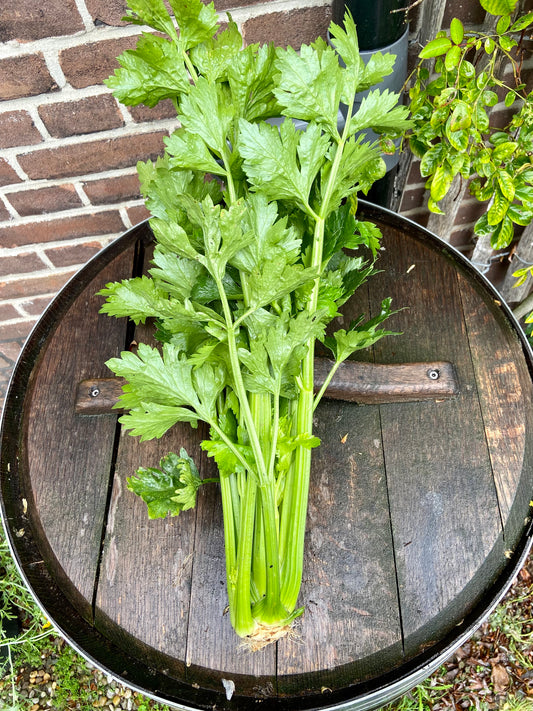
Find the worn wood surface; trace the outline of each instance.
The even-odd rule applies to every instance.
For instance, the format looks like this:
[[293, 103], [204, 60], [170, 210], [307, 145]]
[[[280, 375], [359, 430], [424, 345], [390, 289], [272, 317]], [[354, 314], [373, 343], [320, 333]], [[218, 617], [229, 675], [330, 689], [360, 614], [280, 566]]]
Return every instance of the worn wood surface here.
[[[453, 400], [381, 407], [381, 420], [403, 627], [406, 651], [412, 654], [432, 638], [457, 624], [456, 601], [501, 537], [501, 525], [490, 460], [486, 445], [484, 424], [475, 386], [471, 353], [462, 314], [456, 268], [430, 247], [408, 241], [402, 234], [387, 231], [387, 247], [373, 291], [377, 309], [382, 298], [393, 288], [396, 305], [410, 305], [395, 316], [394, 327], [404, 333], [391, 344], [381, 341], [376, 345], [376, 359], [380, 361], [435, 358], [435, 353], [455, 364], [461, 393]], [[473, 594], [468, 604], [476, 600]]]
[[[50, 573], [71, 586], [87, 618], [94, 607], [96, 629], [129, 655], [188, 685], [223, 692], [222, 679], [236, 680], [237, 694], [262, 698], [329, 692], [377, 678], [444, 640], [480, 601], [506, 564], [506, 545], [522, 536], [531, 490], [531, 377], [520, 343], [488, 295], [432, 242], [410, 236], [393, 223], [385, 231], [380, 273], [348, 305], [347, 321], [364, 311], [375, 310], [385, 296], [392, 296], [396, 308], [407, 307], [392, 318], [389, 327], [404, 334], [378, 342], [373, 352], [362, 353], [360, 364], [452, 363], [459, 389], [450, 400], [366, 405], [325, 400], [317, 411], [316, 428], [323, 444], [314, 453], [309, 507], [306, 555], [301, 600], [307, 609], [294, 637], [254, 655], [241, 650], [225, 613], [225, 579], [221, 509], [216, 484], [200, 492], [197, 508], [168, 521], [148, 521], [145, 505], [126, 488], [126, 480], [138, 466], [155, 465], [167, 452], [184, 446], [196, 460], [202, 476], [212, 475], [211, 463], [197, 449], [206, 432], [179, 426], [159, 441], [142, 443], [116, 429], [114, 416], [84, 416], [74, 413], [76, 384], [85, 379], [106, 377], [104, 362], [126, 345], [123, 322], [96, 315], [100, 301], [93, 296], [100, 284], [130, 275], [131, 253], [114, 262], [76, 300], [45, 347], [32, 376], [29, 390], [25, 465], [33, 497], [28, 506]], [[520, 405], [516, 387], [525, 395]]]
[[328, 401], [322, 403], [317, 412], [316, 432], [323, 443], [314, 453], [312, 474], [313, 478], [308, 511], [307, 549], [301, 597], [305, 612], [294, 639], [284, 640], [278, 644], [278, 683], [283, 693], [300, 693], [318, 686], [332, 689], [375, 674], [380, 667], [398, 664], [402, 659], [402, 639], [385, 473], [378, 408], [374, 406], [361, 408]]
[[528, 472], [531, 460], [531, 405], [533, 398], [531, 375], [523, 355], [523, 347], [515, 333], [502, 327], [502, 316], [497, 303], [482, 303], [472, 286], [464, 277], [460, 276], [461, 299], [464, 305], [465, 320], [475, 373], [475, 381], [481, 406], [485, 428], [485, 433], [502, 520], [505, 530], [506, 549], [513, 549], [524, 526], [524, 513], [516, 503], [528, 495], [522, 487], [533, 489], [533, 473]]
[[134, 251], [129, 250], [114, 261], [89, 284], [82, 297], [78, 298], [61, 320], [42, 353], [34, 373], [26, 407], [28, 415], [26, 456], [31, 479], [32, 505], [37, 513], [36, 524], [43, 528], [42, 539], [46, 544], [57, 568], [70, 584], [72, 596], [78, 595], [85, 615], [90, 616], [99, 557], [116, 427], [116, 417], [88, 418], [82, 423], [74, 411], [76, 383], [90, 375], [106, 375], [104, 361], [124, 349], [127, 323], [100, 317], [98, 312], [102, 299], [95, 294], [117, 273], [130, 274]]
[[[222, 678], [233, 680], [236, 686], [236, 693], [244, 693], [248, 695], [268, 696], [276, 691], [276, 647], [272, 645], [253, 654], [249, 653], [232, 630], [227, 609], [226, 580], [222, 513], [218, 486], [212, 486], [203, 491], [198, 504], [195, 540], [195, 560], [191, 585], [191, 618], [189, 623], [187, 641], [187, 678], [193, 683], [197, 683], [204, 687], [222, 689]], [[206, 457], [195, 454], [195, 458], [200, 460], [203, 476], [216, 476], [215, 471]]]

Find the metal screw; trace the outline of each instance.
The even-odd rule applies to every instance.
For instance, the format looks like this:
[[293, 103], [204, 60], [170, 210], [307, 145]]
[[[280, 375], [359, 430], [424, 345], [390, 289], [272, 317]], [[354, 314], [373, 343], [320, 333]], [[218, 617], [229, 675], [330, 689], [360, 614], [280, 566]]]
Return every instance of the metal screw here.
[[429, 369], [427, 372], [427, 376], [432, 380], [436, 380], [440, 378], [440, 373], [438, 369]]
[[90, 388], [89, 395], [94, 398], [98, 397], [100, 393], [100, 389], [98, 387], [94, 386]]

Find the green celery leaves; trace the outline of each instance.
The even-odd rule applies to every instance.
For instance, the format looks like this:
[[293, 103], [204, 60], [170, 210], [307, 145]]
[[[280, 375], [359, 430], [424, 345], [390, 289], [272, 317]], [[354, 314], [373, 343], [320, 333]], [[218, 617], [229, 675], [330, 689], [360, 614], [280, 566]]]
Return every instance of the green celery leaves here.
[[160, 468], [139, 468], [134, 476], [128, 478], [128, 489], [141, 497], [147, 505], [149, 519], [164, 518], [168, 515], [177, 516], [181, 512], [195, 507], [197, 490], [203, 482], [193, 461], [182, 447], [179, 457], [172, 452], [160, 460]]
[[[124, 104], [152, 106], [169, 97], [176, 108], [179, 125], [165, 141], [165, 155], [154, 162], [139, 163], [138, 170], [155, 243], [141, 275], [104, 287], [102, 313], [129, 319], [150, 332], [150, 341], [107, 361], [112, 372], [126, 381], [119, 402], [121, 427], [142, 440], [161, 438], [174, 424], [205, 422], [210, 435], [200, 445], [218, 471], [223, 514], [230, 618], [236, 632], [254, 648], [283, 635], [301, 610], [296, 603], [302, 577], [304, 535], [312, 449], [320, 444], [313, 432], [313, 412], [325, 389], [314, 397], [315, 342], [322, 340], [336, 356], [329, 378], [344, 358], [390, 332], [378, 327], [392, 312], [388, 300], [377, 315], [361, 318], [347, 330], [332, 328], [342, 306], [374, 272], [380, 244], [380, 230], [356, 217], [356, 192], [366, 190], [385, 172], [379, 146], [366, 141], [361, 129], [398, 130], [406, 126], [405, 111], [389, 92], [372, 91], [354, 114], [355, 94], [390, 73], [394, 58], [380, 54], [365, 67], [360, 59], [354, 22], [348, 15], [344, 28], [332, 26], [337, 51], [320, 40], [297, 51], [268, 45], [244, 47], [237, 25], [231, 19], [220, 34], [215, 9], [199, 0], [169, 0], [174, 16], [169, 15], [162, 0], [131, 0], [129, 20], [149, 26], [158, 34], [142, 34], [137, 47], [118, 58], [121, 66], [107, 82]], [[143, 498], [153, 519], [193, 508], [202, 479], [185, 450], [162, 459], [159, 468], [142, 468], [127, 481], [129, 489]], [[340, 125], [341, 103], [350, 107], [344, 125]], [[509, 189], [502, 177], [502, 195]]]

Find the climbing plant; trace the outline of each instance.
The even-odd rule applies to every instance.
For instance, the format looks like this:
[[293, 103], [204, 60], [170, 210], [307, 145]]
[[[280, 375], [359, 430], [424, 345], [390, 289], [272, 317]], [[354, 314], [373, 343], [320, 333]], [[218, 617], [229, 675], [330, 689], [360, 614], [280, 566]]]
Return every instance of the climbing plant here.
[[[443, 214], [439, 202], [445, 197], [457, 175], [470, 182], [469, 191], [479, 200], [487, 203], [487, 210], [474, 226], [475, 233], [480, 236], [490, 235], [492, 247], [499, 250], [512, 242], [516, 225], [527, 226], [533, 218], [533, 91], [529, 91], [521, 78], [524, 41], [533, 24], [533, 11], [512, 20], [518, 0], [480, 0], [480, 4], [495, 20], [493, 31], [468, 31], [459, 19], [454, 18], [448, 31], [443, 30], [421, 50], [409, 92], [411, 113], [415, 124], [408, 136], [411, 150], [421, 160], [420, 169], [430, 193], [428, 205], [430, 211]], [[501, 101], [514, 111], [511, 121], [503, 128], [491, 124], [490, 109]], [[509, 66], [513, 77], [506, 81]]]

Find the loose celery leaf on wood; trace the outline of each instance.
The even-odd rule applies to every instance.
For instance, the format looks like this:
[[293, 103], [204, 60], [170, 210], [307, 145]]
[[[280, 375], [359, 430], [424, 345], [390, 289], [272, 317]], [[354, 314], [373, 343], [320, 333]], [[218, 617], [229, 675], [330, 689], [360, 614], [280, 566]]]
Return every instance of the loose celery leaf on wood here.
[[136, 475], [128, 478], [128, 489], [141, 497], [147, 505], [149, 519], [164, 518], [168, 515], [174, 516], [195, 506], [197, 490], [202, 484], [202, 480], [194, 463], [185, 450], [181, 449], [179, 458], [175, 453], [171, 453], [161, 459], [159, 468], [154, 467], [137, 469]]

